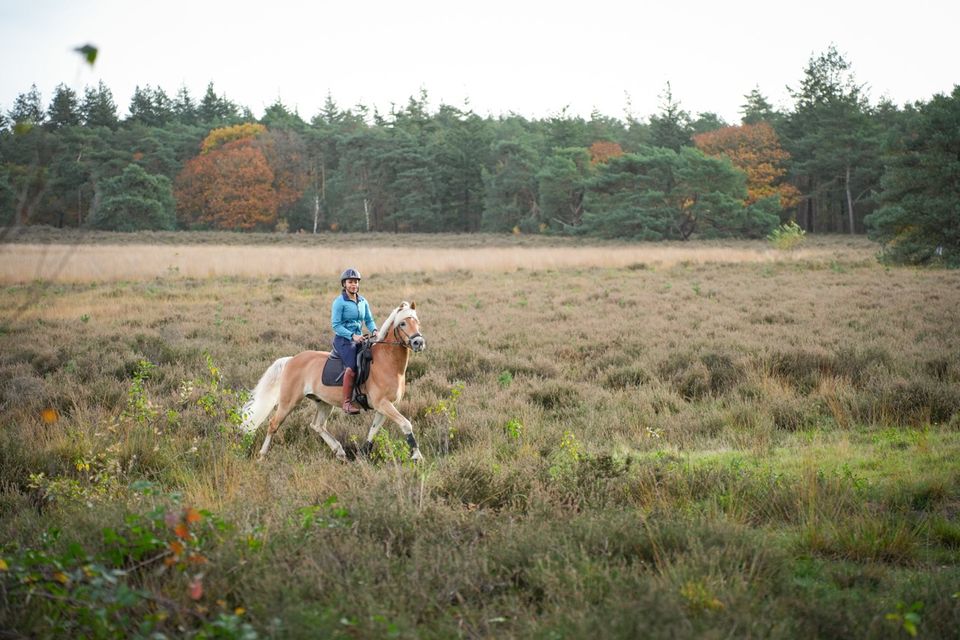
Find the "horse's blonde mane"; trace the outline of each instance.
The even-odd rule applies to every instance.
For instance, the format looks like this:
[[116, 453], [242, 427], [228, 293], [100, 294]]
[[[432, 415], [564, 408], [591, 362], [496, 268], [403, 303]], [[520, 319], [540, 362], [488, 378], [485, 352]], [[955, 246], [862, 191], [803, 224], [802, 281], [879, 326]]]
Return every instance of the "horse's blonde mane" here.
[[396, 308], [395, 308], [383, 323], [378, 331], [377, 336], [378, 341], [385, 339], [389, 333], [396, 325], [410, 317], [418, 318], [415, 310], [411, 308], [409, 302], [404, 301]]

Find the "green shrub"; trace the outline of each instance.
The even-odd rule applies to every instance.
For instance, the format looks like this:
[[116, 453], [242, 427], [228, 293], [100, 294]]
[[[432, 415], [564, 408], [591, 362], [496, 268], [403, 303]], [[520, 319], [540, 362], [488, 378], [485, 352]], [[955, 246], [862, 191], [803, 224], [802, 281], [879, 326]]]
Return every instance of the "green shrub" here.
[[778, 250], [788, 251], [796, 248], [804, 242], [806, 232], [793, 220], [783, 224], [776, 228], [767, 236], [767, 240]]
[[831, 355], [821, 351], [797, 350], [773, 352], [767, 359], [768, 368], [772, 374], [781, 378], [795, 386], [800, 393], [807, 394], [817, 387], [822, 376], [831, 373], [833, 368], [833, 359]]
[[557, 382], [549, 382], [537, 389], [532, 390], [529, 394], [530, 399], [537, 405], [547, 410], [560, 410], [579, 406], [582, 400], [578, 388], [569, 384]]
[[822, 522], [815, 525], [809, 525], [802, 531], [801, 542], [802, 548], [813, 553], [833, 558], [858, 562], [886, 562], [905, 565], [914, 559], [918, 543], [916, 533], [908, 523], [890, 518], [880, 518], [870, 515], [855, 515], [828, 523]]
[[615, 369], [606, 374], [604, 381], [605, 386], [615, 389], [623, 389], [640, 386], [649, 382], [651, 378], [649, 373], [641, 367], [637, 366], [628, 366]]
[[744, 378], [745, 368], [730, 355], [722, 352], [708, 352], [700, 354], [678, 352], [670, 355], [659, 367], [660, 376], [670, 383], [685, 399], [698, 399], [710, 395], [720, 395], [734, 388]]

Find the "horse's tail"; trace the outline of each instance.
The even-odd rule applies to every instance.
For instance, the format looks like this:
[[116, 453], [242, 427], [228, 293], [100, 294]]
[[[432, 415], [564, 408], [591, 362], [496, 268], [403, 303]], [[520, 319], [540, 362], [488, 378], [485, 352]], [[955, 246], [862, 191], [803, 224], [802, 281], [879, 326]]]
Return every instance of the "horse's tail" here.
[[241, 430], [248, 433], [255, 431], [266, 418], [277, 404], [279, 399], [281, 377], [284, 367], [291, 357], [282, 357], [273, 362], [260, 379], [253, 390], [250, 398], [241, 409], [242, 422], [240, 426]]

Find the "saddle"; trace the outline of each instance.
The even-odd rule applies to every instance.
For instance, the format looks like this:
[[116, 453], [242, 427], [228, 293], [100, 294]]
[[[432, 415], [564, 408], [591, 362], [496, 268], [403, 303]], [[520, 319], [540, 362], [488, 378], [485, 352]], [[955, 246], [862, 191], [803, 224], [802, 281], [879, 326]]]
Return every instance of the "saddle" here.
[[[352, 391], [352, 401], [366, 410], [372, 409], [367, 402], [366, 394], [362, 393], [361, 385], [368, 379], [373, 358], [370, 340], [359, 344], [357, 351], [356, 375]], [[321, 379], [323, 386], [342, 386], [345, 366], [342, 358], [333, 345], [322, 372]]]

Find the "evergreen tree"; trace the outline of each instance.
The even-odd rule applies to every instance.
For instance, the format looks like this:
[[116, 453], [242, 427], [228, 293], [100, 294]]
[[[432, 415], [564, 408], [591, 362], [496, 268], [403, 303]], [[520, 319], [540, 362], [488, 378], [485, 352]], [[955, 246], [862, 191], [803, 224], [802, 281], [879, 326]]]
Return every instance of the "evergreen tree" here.
[[581, 222], [583, 211], [583, 202], [586, 185], [592, 171], [589, 152], [581, 146], [558, 150], [544, 162], [542, 169], [538, 172], [541, 222], [544, 231], [552, 225], [566, 228], [577, 227]]
[[888, 146], [888, 165], [881, 182], [881, 208], [865, 219], [871, 238], [884, 243], [883, 258], [888, 261], [921, 264], [941, 262], [952, 267], [960, 267], [960, 84], [948, 95], [936, 95], [930, 102], [918, 106], [900, 138]]
[[394, 130], [391, 141], [392, 150], [385, 160], [389, 166], [390, 181], [388, 185], [392, 211], [388, 214], [386, 221], [394, 231], [428, 231], [435, 230], [437, 223], [436, 217], [438, 212], [434, 178], [430, 161], [430, 149], [417, 141], [415, 135], [407, 132]]
[[752, 125], [762, 122], [766, 122], [774, 125], [780, 119], [780, 114], [776, 112], [764, 95], [760, 92], [759, 87], [755, 87], [750, 93], [744, 96], [745, 104], [741, 105], [740, 113], [742, 114], [741, 124], [748, 125]]
[[682, 147], [691, 145], [691, 136], [692, 132], [689, 114], [681, 108], [680, 103], [674, 100], [670, 83], [668, 81], [664, 92], [661, 96], [661, 110], [659, 114], [650, 117], [649, 134], [650, 145], [679, 151]]
[[762, 237], [778, 224], [777, 203], [764, 201], [761, 205], [745, 209], [743, 202], [746, 195], [745, 176], [725, 159], [708, 157], [695, 149], [686, 146], [678, 153], [664, 147], [648, 147], [635, 154], [628, 154], [612, 158], [598, 169], [598, 176], [588, 184], [585, 200], [585, 211], [579, 233], [612, 238], [631, 238], [643, 240], [688, 239], [695, 234], [705, 237]]
[[546, 144], [545, 150], [549, 152], [556, 149], [580, 147], [586, 147], [593, 141], [590, 137], [587, 130], [587, 124], [582, 118], [571, 116], [568, 112], [568, 107], [564, 107], [560, 113], [550, 117], [544, 123], [544, 136]]
[[8, 113], [10, 120], [16, 125], [23, 125], [27, 127], [38, 126], [44, 123], [45, 115], [42, 105], [40, 92], [34, 83], [29, 91], [18, 95], [14, 102], [13, 108]]
[[140, 165], [132, 164], [126, 167], [120, 175], [104, 181], [101, 185], [100, 202], [91, 214], [90, 226], [99, 229], [122, 231], [159, 230], [171, 230], [175, 228], [175, 206], [170, 180], [165, 177], [147, 174]]
[[73, 90], [63, 84], [59, 84], [56, 88], [54, 96], [48, 108], [46, 125], [48, 129], [59, 129], [63, 127], [80, 125], [81, 121], [78, 96]]
[[111, 91], [101, 80], [96, 89], [89, 87], [85, 88], [85, 94], [80, 109], [84, 124], [90, 127], [107, 127], [114, 130], [119, 122], [116, 105]]
[[173, 121], [175, 117], [174, 107], [174, 103], [162, 88], [158, 87], [153, 91], [153, 106], [156, 119], [156, 126], [164, 126]]
[[278, 98], [276, 102], [265, 109], [264, 117], [260, 119], [260, 123], [271, 129], [290, 129], [301, 132], [306, 129], [306, 124], [296, 111], [291, 112]]
[[190, 95], [186, 86], [181, 86], [172, 102], [172, 109], [175, 120], [182, 124], [189, 125], [197, 124], [199, 117], [197, 105]]
[[11, 195], [7, 202], [8, 209], [2, 213], [3, 223], [13, 226], [19, 226], [35, 222], [39, 205], [50, 183], [49, 167], [57, 149], [56, 139], [54, 135], [43, 127], [33, 126], [27, 121], [20, 121], [28, 125], [10, 132], [3, 132], [0, 136], [0, 167], [4, 175], [4, 190], [8, 190]]
[[199, 122], [212, 126], [228, 124], [234, 123], [240, 119], [240, 111], [236, 104], [230, 101], [225, 97], [220, 97], [215, 94], [213, 83], [209, 82], [206, 91], [197, 109]]
[[690, 128], [691, 138], [696, 135], [718, 130], [727, 126], [726, 122], [720, 116], [715, 113], [709, 112], [699, 113], [697, 119], [690, 124]]
[[137, 85], [134, 90], [128, 110], [129, 114], [127, 121], [147, 126], [157, 126], [158, 122], [158, 117], [155, 108], [153, 96], [149, 86], [144, 89]]
[[800, 217], [801, 225], [808, 230], [822, 227], [826, 230], [856, 232], [862, 215], [857, 215], [856, 206], [861, 200], [872, 197], [878, 187], [881, 167], [879, 149], [880, 139], [876, 130], [862, 86], [856, 83], [849, 64], [832, 45], [826, 52], [810, 60], [799, 89], [790, 91], [796, 102], [795, 111], [784, 124], [785, 145], [793, 157], [793, 165], [799, 189], [807, 194], [806, 208]]
[[536, 175], [539, 169], [539, 155], [531, 144], [529, 138], [520, 138], [513, 141], [504, 141], [497, 143], [494, 152], [494, 167], [490, 170], [484, 170], [483, 176], [484, 186], [484, 210], [480, 228], [486, 231], [509, 231], [519, 227], [536, 228], [540, 221]]
[[447, 231], [468, 232], [480, 230], [484, 206], [484, 193], [483, 170], [487, 165], [491, 150], [492, 134], [490, 121], [472, 112], [463, 112], [456, 108], [442, 104], [435, 118], [436, 125], [432, 133], [429, 147], [430, 161], [434, 175], [437, 204], [434, 231]]
[[321, 108], [320, 112], [315, 116], [312, 122], [316, 126], [320, 124], [336, 125], [343, 121], [343, 115], [329, 91]]
[[57, 144], [46, 170], [48, 179], [43, 197], [39, 203], [32, 222], [60, 227], [79, 227], [85, 222], [93, 202], [94, 186], [94, 173], [102, 169], [95, 159], [95, 150], [104, 143], [95, 130], [78, 126], [57, 128], [56, 134]]

